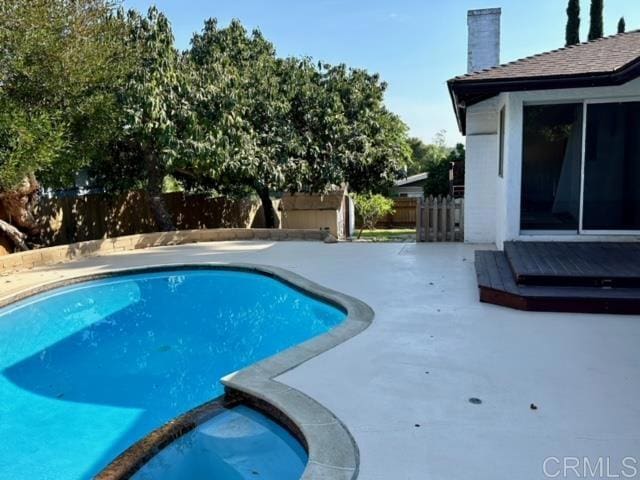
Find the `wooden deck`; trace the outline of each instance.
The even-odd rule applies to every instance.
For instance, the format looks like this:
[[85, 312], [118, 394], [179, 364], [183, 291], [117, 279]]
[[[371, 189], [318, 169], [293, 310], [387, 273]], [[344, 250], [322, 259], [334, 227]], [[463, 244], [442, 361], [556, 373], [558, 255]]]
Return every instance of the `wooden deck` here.
[[594, 313], [613, 313], [640, 314], [640, 245], [634, 243], [506, 242], [504, 251], [477, 251], [475, 257], [477, 277], [481, 301], [523, 310]]

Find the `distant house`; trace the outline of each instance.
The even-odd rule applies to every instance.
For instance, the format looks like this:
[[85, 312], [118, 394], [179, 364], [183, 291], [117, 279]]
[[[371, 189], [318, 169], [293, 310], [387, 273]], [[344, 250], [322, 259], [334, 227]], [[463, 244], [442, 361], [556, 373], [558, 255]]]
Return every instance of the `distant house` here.
[[448, 83], [460, 130], [466, 137], [465, 206], [465, 240], [469, 242], [492, 242], [501, 247], [508, 240], [576, 240], [581, 239], [610, 240], [640, 235], [640, 31], [634, 31], [536, 55], [499, 66], [500, 9], [469, 11], [469, 73], [452, 79]]
[[397, 197], [414, 198], [422, 198], [424, 195], [424, 187], [429, 173], [420, 173], [397, 181], [395, 182], [394, 193]]

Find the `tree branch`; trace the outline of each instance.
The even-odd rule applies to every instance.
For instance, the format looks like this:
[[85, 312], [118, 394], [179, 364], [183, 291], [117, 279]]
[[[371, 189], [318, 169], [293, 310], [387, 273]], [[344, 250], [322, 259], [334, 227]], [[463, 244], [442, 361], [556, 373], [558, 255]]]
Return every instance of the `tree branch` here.
[[3, 220], [0, 220], [0, 232], [4, 233], [13, 243], [18, 251], [25, 251], [29, 249], [25, 241], [27, 237], [15, 227]]

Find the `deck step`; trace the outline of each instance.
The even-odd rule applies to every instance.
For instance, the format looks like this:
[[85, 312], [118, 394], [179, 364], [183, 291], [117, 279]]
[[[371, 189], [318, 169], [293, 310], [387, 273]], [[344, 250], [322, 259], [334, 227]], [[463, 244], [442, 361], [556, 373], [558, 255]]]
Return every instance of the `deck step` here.
[[584, 287], [607, 287], [640, 288], [640, 244], [634, 242], [519, 242], [504, 242], [504, 252], [515, 279], [519, 285]]
[[508, 258], [505, 252], [499, 251], [475, 251], [475, 263], [477, 278], [481, 301], [527, 311], [536, 311], [597, 313], [640, 314], [640, 288], [631, 287], [568, 286], [546, 285], [533, 285], [517, 283]]

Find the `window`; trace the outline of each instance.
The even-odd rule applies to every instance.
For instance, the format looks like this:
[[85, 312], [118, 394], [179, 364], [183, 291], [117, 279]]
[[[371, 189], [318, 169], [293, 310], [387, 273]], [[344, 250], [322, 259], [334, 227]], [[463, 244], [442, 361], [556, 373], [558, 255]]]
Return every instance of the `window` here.
[[523, 112], [523, 141], [521, 197], [521, 230], [572, 230], [577, 232], [579, 226], [582, 146], [582, 104], [558, 104], [556, 105], [535, 105], [525, 106]]
[[500, 110], [499, 119], [499, 156], [498, 173], [499, 177], [503, 177], [504, 167], [504, 151], [505, 129], [505, 109], [504, 107]]

